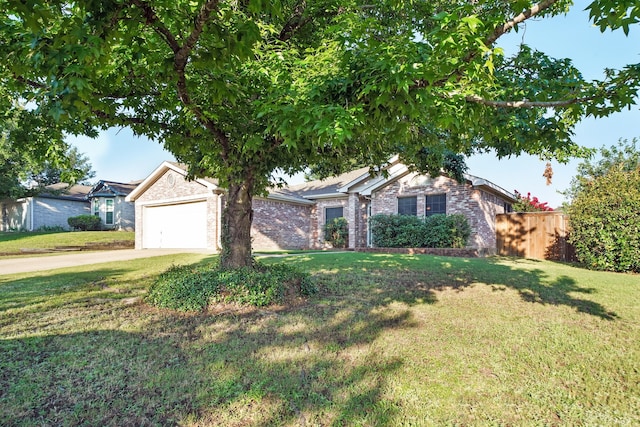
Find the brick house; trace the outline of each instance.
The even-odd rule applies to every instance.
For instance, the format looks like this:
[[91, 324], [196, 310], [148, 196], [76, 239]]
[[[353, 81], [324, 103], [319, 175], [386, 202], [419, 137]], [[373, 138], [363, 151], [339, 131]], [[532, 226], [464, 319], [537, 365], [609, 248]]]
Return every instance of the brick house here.
[[[443, 213], [447, 214], [460, 213], [467, 217], [472, 229], [469, 246], [495, 251], [495, 214], [507, 212], [514, 201], [514, 196], [500, 187], [486, 180], [469, 175], [463, 184], [443, 176], [432, 178], [411, 171], [404, 165], [393, 159], [386, 168], [387, 176], [370, 177], [368, 168], [359, 169], [329, 179], [274, 189], [265, 197], [255, 197], [253, 202], [254, 218], [252, 226], [253, 250], [322, 248], [327, 246], [322, 233], [324, 223], [337, 217], [345, 217], [349, 225], [349, 248], [370, 246], [372, 240], [367, 220], [374, 214], [407, 214], [420, 216]], [[164, 162], [126, 198], [135, 203], [136, 219], [136, 248], [206, 248], [216, 252], [220, 246], [220, 228], [225, 192], [213, 179], [186, 180], [186, 168], [176, 163]]]

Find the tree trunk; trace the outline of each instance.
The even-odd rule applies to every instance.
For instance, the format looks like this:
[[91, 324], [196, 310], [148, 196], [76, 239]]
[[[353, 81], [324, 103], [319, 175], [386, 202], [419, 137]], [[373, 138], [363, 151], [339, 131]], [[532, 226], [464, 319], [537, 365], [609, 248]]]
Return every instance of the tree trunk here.
[[251, 241], [250, 231], [253, 217], [251, 184], [247, 182], [233, 183], [229, 185], [226, 204], [222, 217], [223, 226], [222, 229], [221, 242], [222, 246], [221, 265], [224, 268], [235, 268], [248, 267], [252, 266]]

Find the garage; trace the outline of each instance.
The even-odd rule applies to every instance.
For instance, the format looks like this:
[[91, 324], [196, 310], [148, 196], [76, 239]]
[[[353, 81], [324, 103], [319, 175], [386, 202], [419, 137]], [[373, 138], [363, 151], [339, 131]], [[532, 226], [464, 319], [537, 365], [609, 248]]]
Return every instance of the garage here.
[[143, 221], [142, 248], [207, 248], [207, 205], [206, 201], [195, 202], [155, 206], [145, 206], [142, 211]]

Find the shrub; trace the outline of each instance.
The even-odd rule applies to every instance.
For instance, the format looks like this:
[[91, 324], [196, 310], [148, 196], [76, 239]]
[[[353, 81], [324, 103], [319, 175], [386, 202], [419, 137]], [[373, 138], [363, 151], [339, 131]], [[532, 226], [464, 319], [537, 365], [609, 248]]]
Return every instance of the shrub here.
[[348, 242], [348, 222], [344, 217], [336, 218], [324, 225], [325, 240], [331, 243], [334, 248], [343, 248], [347, 246]]
[[374, 246], [381, 247], [421, 247], [419, 242], [423, 240], [421, 227], [422, 223], [421, 219], [412, 215], [389, 215], [379, 214], [371, 217], [370, 224], [372, 232]]
[[260, 307], [281, 302], [288, 291], [292, 291], [300, 295], [307, 296], [317, 292], [317, 287], [308, 274], [301, 272], [293, 267], [282, 264], [266, 265], [256, 263], [254, 268], [246, 268], [225, 270], [216, 265], [172, 267], [157, 278], [150, 288], [146, 299], [149, 304], [159, 307], [182, 311], [196, 311], [205, 309], [209, 303], [216, 302], [235, 303]]
[[590, 269], [624, 272], [640, 272], [640, 168], [629, 172], [621, 166], [613, 166], [603, 175], [584, 182], [576, 193], [568, 210], [571, 226], [570, 242], [574, 245], [578, 260]]
[[419, 247], [442, 248], [461, 248], [465, 247], [471, 234], [471, 229], [465, 216], [461, 214], [429, 216], [423, 219], [415, 216], [405, 215], [385, 215], [379, 214], [371, 217], [371, 224], [374, 246], [381, 247]]
[[162, 308], [184, 311], [194, 311], [201, 310], [206, 307], [210, 298], [218, 289], [219, 283], [216, 271], [209, 268], [188, 266], [172, 266], [166, 271], [158, 276], [150, 288], [146, 299], [149, 304]]
[[38, 229], [34, 231], [41, 232], [52, 233], [63, 232], [67, 231], [64, 227], [57, 225], [53, 226], [49, 226], [45, 225], [45, 226], [38, 227]]
[[549, 207], [547, 202], [541, 202], [535, 195], [532, 199], [530, 191], [525, 198], [521, 193], [516, 190], [514, 192], [516, 199], [512, 206], [513, 212], [538, 212], [553, 211], [553, 208]]
[[97, 231], [101, 229], [101, 220], [99, 216], [91, 215], [78, 215], [80, 216], [70, 217], [67, 220], [69, 225], [73, 230], [90, 231]]

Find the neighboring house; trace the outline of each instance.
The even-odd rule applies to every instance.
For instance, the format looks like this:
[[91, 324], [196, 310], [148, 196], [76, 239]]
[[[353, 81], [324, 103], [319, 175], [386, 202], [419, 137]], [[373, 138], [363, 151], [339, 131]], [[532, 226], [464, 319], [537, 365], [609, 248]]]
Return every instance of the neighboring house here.
[[124, 199], [140, 182], [124, 183], [100, 180], [95, 186], [76, 185], [70, 186], [64, 183], [60, 183], [47, 186], [48, 191], [32, 197], [28, 197], [15, 200], [0, 200], [0, 231], [35, 231], [48, 227], [61, 227], [69, 230], [67, 219], [74, 216], [92, 214], [100, 217], [102, 221], [102, 228], [123, 231], [133, 231], [135, 226], [135, 213], [134, 204]]
[[51, 192], [45, 192], [33, 197], [28, 197], [15, 200], [0, 200], [0, 231], [35, 231], [47, 227], [61, 227], [65, 229], [69, 228], [67, 221], [68, 217], [90, 213], [89, 205], [86, 198], [91, 188], [90, 186], [80, 185], [69, 186], [64, 183], [58, 183], [46, 187]]
[[[254, 216], [252, 228], [253, 248], [257, 250], [307, 248], [321, 248], [326, 246], [322, 231], [325, 223], [337, 217], [345, 216], [349, 225], [349, 248], [370, 246], [372, 241], [368, 220], [373, 214], [396, 214], [425, 215], [462, 213], [468, 218], [472, 231], [469, 246], [496, 251], [495, 214], [507, 212], [515, 200], [512, 194], [486, 180], [469, 175], [463, 184], [443, 176], [432, 178], [411, 171], [395, 159], [386, 168], [387, 176], [370, 177], [368, 168], [363, 168], [332, 178], [272, 190], [267, 197], [255, 197], [253, 204]], [[136, 248], [205, 248], [216, 251], [220, 246], [220, 228], [225, 192], [215, 180], [207, 179], [186, 180], [186, 168], [176, 163], [164, 162], [128, 196], [126, 200], [135, 202], [136, 218]]]
[[103, 229], [123, 231], [133, 231], [135, 227], [135, 209], [133, 203], [126, 201], [126, 197], [135, 189], [140, 182], [123, 183], [101, 180], [91, 188], [87, 195], [90, 205], [90, 213], [101, 218]]

